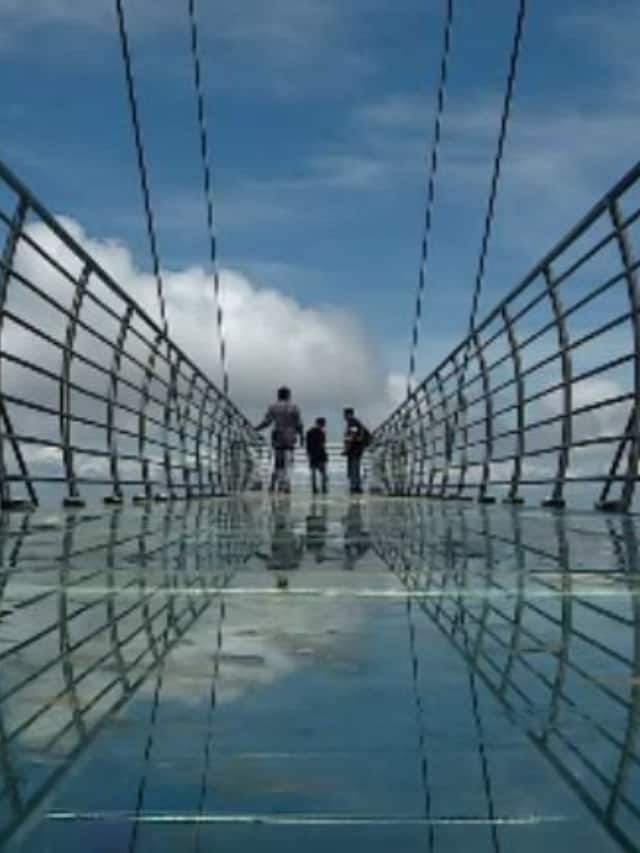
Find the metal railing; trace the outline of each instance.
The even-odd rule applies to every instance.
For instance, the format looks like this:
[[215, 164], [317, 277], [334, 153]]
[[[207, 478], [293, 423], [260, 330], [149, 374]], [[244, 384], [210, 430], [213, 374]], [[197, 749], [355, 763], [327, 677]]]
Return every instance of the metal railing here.
[[[219, 605], [216, 619], [220, 636], [225, 612], [224, 589], [257, 547], [249, 507], [240, 499], [170, 504], [159, 510], [117, 508], [91, 516], [71, 511], [54, 522], [42, 523], [35, 515], [5, 516], [0, 529], [0, 622], [4, 636], [0, 654], [0, 848], [46, 802], [70, 769], [113, 717], [146, 690], [150, 694], [154, 679], [162, 676], [167, 657], [214, 603]], [[24, 758], [35, 751], [40, 757], [35, 766]], [[204, 675], [201, 687], [204, 696], [211, 687]]]
[[3, 507], [37, 504], [47, 495], [64, 491], [67, 505], [82, 505], [86, 493], [98, 490], [107, 501], [119, 504], [128, 493], [141, 499], [205, 496], [232, 492], [247, 486], [257, 459], [257, 437], [246, 418], [137, 303], [2, 163], [0, 163], [0, 488]]
[[633, 505], [640, 452], [640, 295], [636, 254], [640, 228], [640, 167], [638, 163], [542, 260], [510, 294], [498, 304], [375, 431], [372, 449], [378, 481], [387, 493], [494, 501], [499, 494], [508, 502], [519, 503], [539, 490], [547, 505], [560, 507], [590, 485], [599, 508], [628, 511]]
[[555, 515], [524, 518], [518, 509], [496, 513], [484, 507], [472, 508], [441, 503], [409, 501], [372, 509], [371, 527], [373, 547], [406, 588], [413, 611], [422, 612], [460, 654], [469, 668], [471, 690], [477, 679], [509, 713], [509, 717], [623, 849], [637, 851], [640, 834], [640, 790], [636, 782], [640, 771], [640, 545], [633, 520], [629, 516]]

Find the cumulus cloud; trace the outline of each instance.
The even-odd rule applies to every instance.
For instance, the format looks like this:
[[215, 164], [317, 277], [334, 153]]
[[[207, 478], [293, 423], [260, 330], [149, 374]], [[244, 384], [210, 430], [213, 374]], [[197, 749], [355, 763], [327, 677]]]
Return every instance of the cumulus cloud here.
[[[360, 325], [346, 312], [330, 307], [305, 307], [274, 289], [261, 288], [236, 272], [226, 270], [222, 275], [225, 334], [229, 343], [229, 361], [233, 395], [243, 408], [255, 413], [271, 398], [278, 384], [291, 385], [303, 407], [321, 410], [336, 410], [348, 401], [363, 409], [375, 409], [387, 403], [385, 373], [379, 356]], [[189, 349], [199, 363], [209, 363], [216, 339], [211, 279], [199, 268], [166, 277], [172, 332], [176, 340]]]

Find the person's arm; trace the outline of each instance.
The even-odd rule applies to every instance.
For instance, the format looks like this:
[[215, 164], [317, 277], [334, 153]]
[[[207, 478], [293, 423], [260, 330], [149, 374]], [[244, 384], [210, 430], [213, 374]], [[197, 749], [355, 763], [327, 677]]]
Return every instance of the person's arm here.
[[264, 418], [255, 428], [256, 431], [261, 431], [267, 427], [273, 422], [274, 418], [273, 412], [271, 406], [267, 411]]

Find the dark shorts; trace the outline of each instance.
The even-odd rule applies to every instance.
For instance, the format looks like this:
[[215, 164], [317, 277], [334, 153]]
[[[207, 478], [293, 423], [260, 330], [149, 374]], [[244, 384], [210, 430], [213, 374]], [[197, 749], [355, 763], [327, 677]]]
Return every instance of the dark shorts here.
[[309, 466], [312, 468], [322, 469], [326, 465], [328, 460], [326, 456], [309, 456]]

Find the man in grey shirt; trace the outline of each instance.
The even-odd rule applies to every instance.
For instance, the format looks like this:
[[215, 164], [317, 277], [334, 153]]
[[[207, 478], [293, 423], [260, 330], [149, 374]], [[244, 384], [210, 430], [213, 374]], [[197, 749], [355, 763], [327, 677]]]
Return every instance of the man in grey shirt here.
[[296, 437], [300, 437], [300, 444], [304, 446], [304, 429], [299, 407], [292, 402], [290, 389], [286, 387], [280, 387], [277, 393], [277, 401], [269, 407], [263, 420], [256, 426], [256, 430], [261, 430], [273, 424], [271, 437], [274, 454], [274, 469], [271, 480], [270, 491], [274, 492], [277, 484], [279, 491], [289, 492], [288, 468], [296, 442]]

